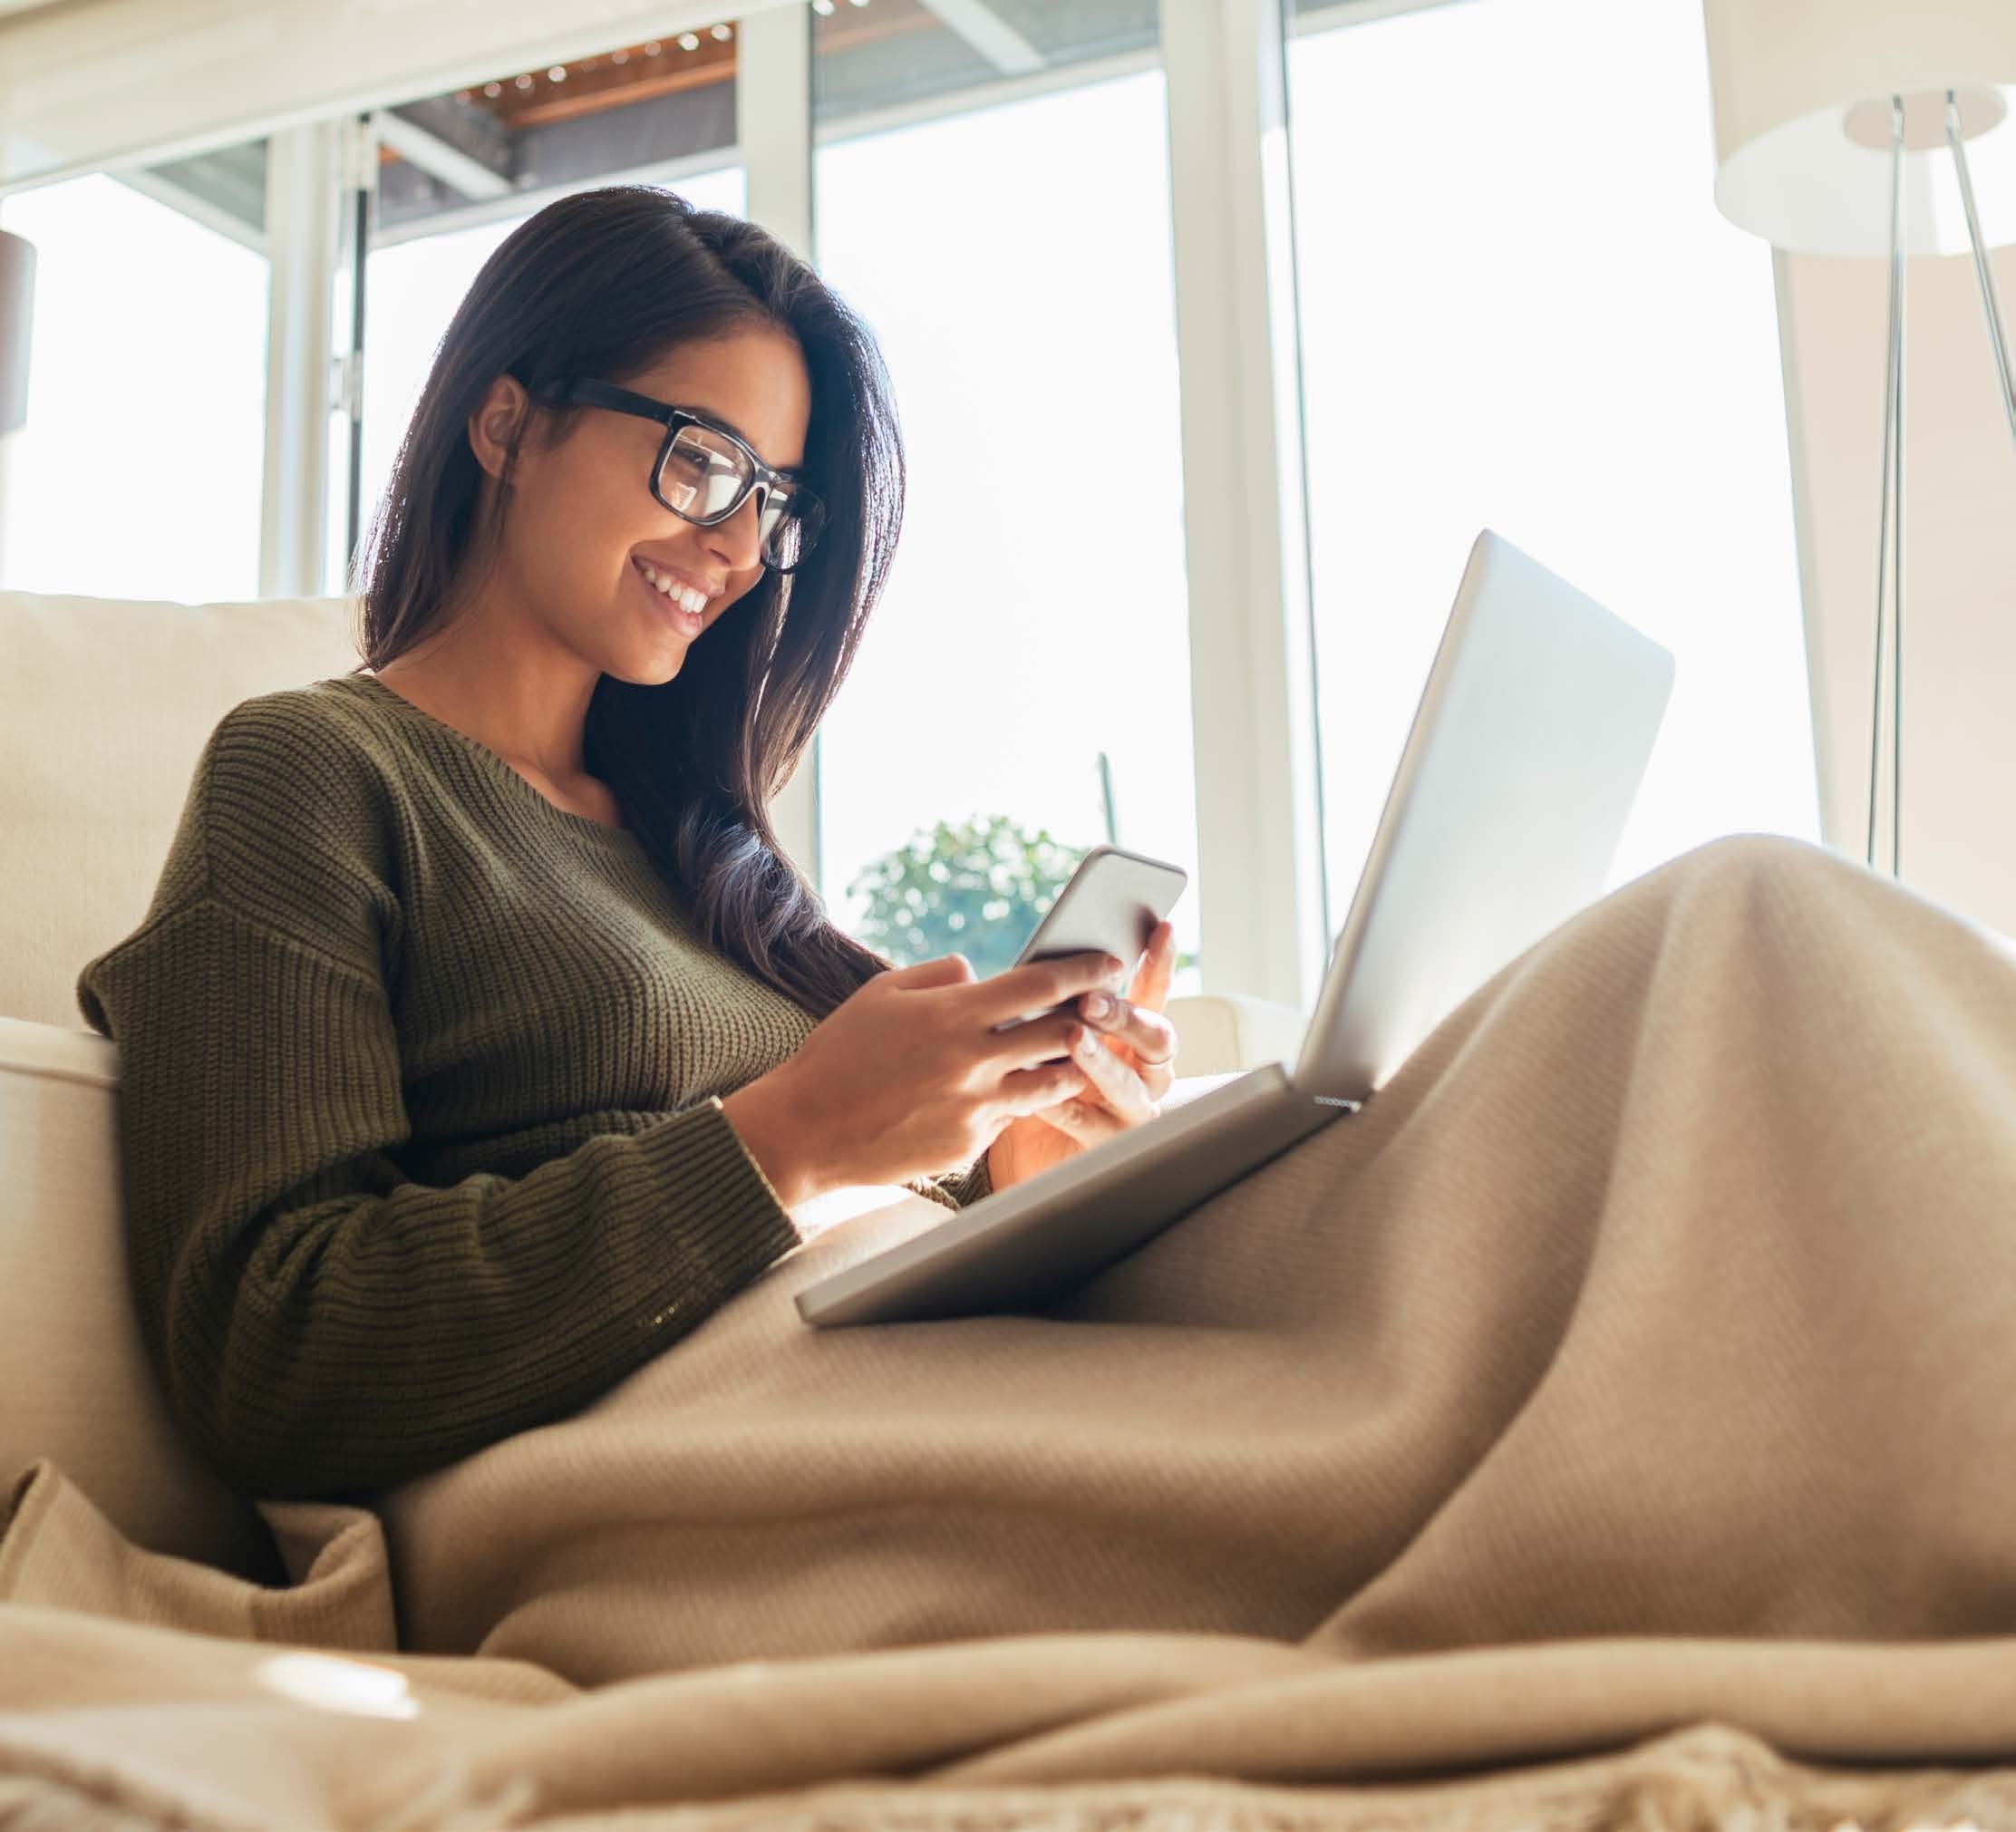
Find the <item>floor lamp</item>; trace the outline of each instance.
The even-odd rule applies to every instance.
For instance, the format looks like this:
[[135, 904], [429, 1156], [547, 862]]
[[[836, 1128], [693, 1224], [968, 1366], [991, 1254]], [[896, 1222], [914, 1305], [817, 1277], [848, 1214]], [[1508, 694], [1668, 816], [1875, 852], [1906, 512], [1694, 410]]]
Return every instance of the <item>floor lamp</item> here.
[[1788, 251], [1887, 259], [1889, 280], [1866, 858], [1875, 868], [1886, 616], [1891, 633], [1891, 874], [1901, 877], [1905, 497], [1906, 261], [1912, 256], [1972, 253], [1988, 329], [1988, 352], [2002, 407], [2016, 439], [2016, 386], [1989, 250], [2016, 239], [2016, 3], [1992, 0], [1704, 0], [1718, 162], [1715, 200], [1730, 220]]

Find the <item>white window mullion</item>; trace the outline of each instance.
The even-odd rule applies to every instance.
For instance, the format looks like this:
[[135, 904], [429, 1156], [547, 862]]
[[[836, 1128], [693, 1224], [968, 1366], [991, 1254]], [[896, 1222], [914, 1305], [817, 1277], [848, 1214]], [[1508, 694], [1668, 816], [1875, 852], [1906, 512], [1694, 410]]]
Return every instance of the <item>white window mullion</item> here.
[[267, 208], [271, 269], [265, 460], [259, 575], [261, 596], [302, 596], [321, 594], [327, 577], [330, 431], [334, 375], [334, 293], [344, 250], [344, 210], [350, 193], [352, 122], [336, 121], [274, 134], [268, 141]]
[[[746, 215], [809, 261], [813, 258], [811, 111], [812, 15], [806, 5], [787, 5], [743, 17], [739, 23], [736, 85], [737, 136], [746, 179]], [[820, 887], [818, 739], [771, 805], [771, 817], [783, 849], [814, 887]]]
[[739, 21], [736, 73], [736, 134], [745, 173], [747, 214], [805, 259], [813, 259], [814, 238], [811, 114], [812, 15], [809, 5], [790, 5], [747, 16]]
[[1162, 39], [1168, 88], [1199, 861], [1200, 968], [1207, 991], [1259, 995], [1305, 1010], [1312, 1007], [1328, 952], [1302, 446], [1282, 29], [1277, 0], [1163, 0]]

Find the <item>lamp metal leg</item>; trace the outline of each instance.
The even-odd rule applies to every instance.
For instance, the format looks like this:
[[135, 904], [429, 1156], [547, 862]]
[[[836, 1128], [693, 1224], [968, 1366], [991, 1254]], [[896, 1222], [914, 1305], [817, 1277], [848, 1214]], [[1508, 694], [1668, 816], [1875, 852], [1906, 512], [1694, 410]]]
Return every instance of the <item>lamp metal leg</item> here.
[[1955, 92], [1946, 92], [1946, 133], [1954, 160], [1978, 283], [2001, 398], [2012, 435], [2016, 438], [2016, 381], [2012, 381], [2011, 362], [1993, 269], [1983, 242], [1961, 127], [1961, 115]]
[[[1893, 150], [1891, 196], [1889, 284], [1881, 491], [1880, 495], [1871, 732], [1866, 860], [1875, 869], [1881, 739], [1886, 565], [1899, 556], [1894, 573], [1898, 609], [1902, 602], [1901, 524], [1902, 508], [1903, 426], [1902, 417], [1904, 278], [1902, 247], [1902, 181], [1905, 148], [1905, 118], [1901, 96], [1892, 96]], [[1893, 870], [1898, 837], [1894, 806]], [[1893, 800], [1900, 784], [1894, 759]], [[1901, 669], [1895, 671], [1895, 682], [1901, 685]]]
[[1895, 366], [1892, 529], [1892, 829], [1891, 869], [1894, 877], [1901, 878], [1902, 754], [1904, 735], [1905, 572], [1905, 513], [1907, 272], [1901, 252], [1896, 263], [1896, 325], [1892, 359]]

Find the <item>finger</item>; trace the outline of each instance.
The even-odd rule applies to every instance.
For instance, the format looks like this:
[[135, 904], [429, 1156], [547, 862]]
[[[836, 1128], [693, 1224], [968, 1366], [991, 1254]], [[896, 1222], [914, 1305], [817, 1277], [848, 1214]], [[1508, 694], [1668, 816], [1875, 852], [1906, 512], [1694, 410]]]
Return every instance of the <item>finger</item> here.
[[882, 976], [889, 984], [910, 989], [922, 989], [974, 982], [976, 976], [970, 962], [962, 955], [953, 954], [918, 963], [907, 967], [889, 970]]
[[1134, 1126], [1157, 1117], [1157, 1110], [1139, 1073], [1096, 1033], [1088, 1031], [1072, 1052], [1072, 1060], [1086, 1071], [1093, 1091], [1124, 1121]]
[[1129, 1047], [1141, 1067], [1167, 1065], [1176, 1055], [1177, 1039], [1173, 1024], [1159, 1013], [1101, 993], [1081, 996], [1077, 1008], [1087, 1024]]
[[1125, 966], [1110, 955], [1090, 953], [1038, 962], [1008, 970], [977, 984], [965, 995], [974, 1017], [992, 1025], [1064, 1004], [1081, 994], [1106, 985], [1117, 986]]
[[1085, 1029], [1072, 1006], [1061, 1013], [1047, 1014], [991, 1035], [983, 1032], [984, 1060], [999, 1066], [1022, 1069], [1071, 1056], [1073, 1044]]
[[1159, 1011], [1166, 1002], [1173, 974], [1177, 953], [1173, 925], [1165, 920], [1157, 925], [1144, 959], [1134, 979], [1129, 996], [1136, 1005]]
[[1004, 1110], [1022, 1118], [1070, 1101], [1089, 1086], [1087, 1074], [1072, 1061], [1035, 1068], [1017, 1070], [1003, 1077], [999, 1088]]
[[1127, 1131], [1127, 1124], [1108, 1110], [1087, 1099], [1069, 1099], [1033, 1116], [1082, 1146], [1091, 1146]]

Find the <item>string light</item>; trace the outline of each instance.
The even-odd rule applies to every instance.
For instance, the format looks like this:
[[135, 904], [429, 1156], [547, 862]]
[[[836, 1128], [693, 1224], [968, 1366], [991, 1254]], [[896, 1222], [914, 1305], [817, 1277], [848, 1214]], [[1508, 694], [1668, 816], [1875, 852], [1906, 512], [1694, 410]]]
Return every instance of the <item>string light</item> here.
[[821, 16], [830, 16], [834, 10], [834, 0], [811, 0], [813, 10]]
[[[528, 73], [509, 79], [488, 81], [480, 86], [482, 97], [494, 101], [505, 94], [507, 85], [521, 92], [534, 89], [538, 81], [538, 73]], [[727, 43], [734, 37], [733, 24], [723, 21], [707, 28], [708, 35], [716, 43]], [[688, 53], [701, 49], [703, 40], [698, 32], [685, 31], [677, 35], [676, 45]], [[546, 81], [557, 84], [567, 81], [571, 70], [566, 64], [555, 64], [545, 71]], [[614, 65], [626, 65], [635, 53], [624, 47], [607, 54], [607, 61]], [[828, 17], [835, 11], [837, 0], [809, 0], [815, 13]], [[661, 41], [652, 40], [643, 44], [642, 53], [645, 57], [659, 57], [666, 47]], [[477, 93], [472, 88], [456, 92], [456, 101], [472, 105]], [[602, 61], [599, 57], [585, 61], [580, 67], [584, 72], [596, 68]], [[856, 7], [867, 5], [869, 0], [850, 0]]]

